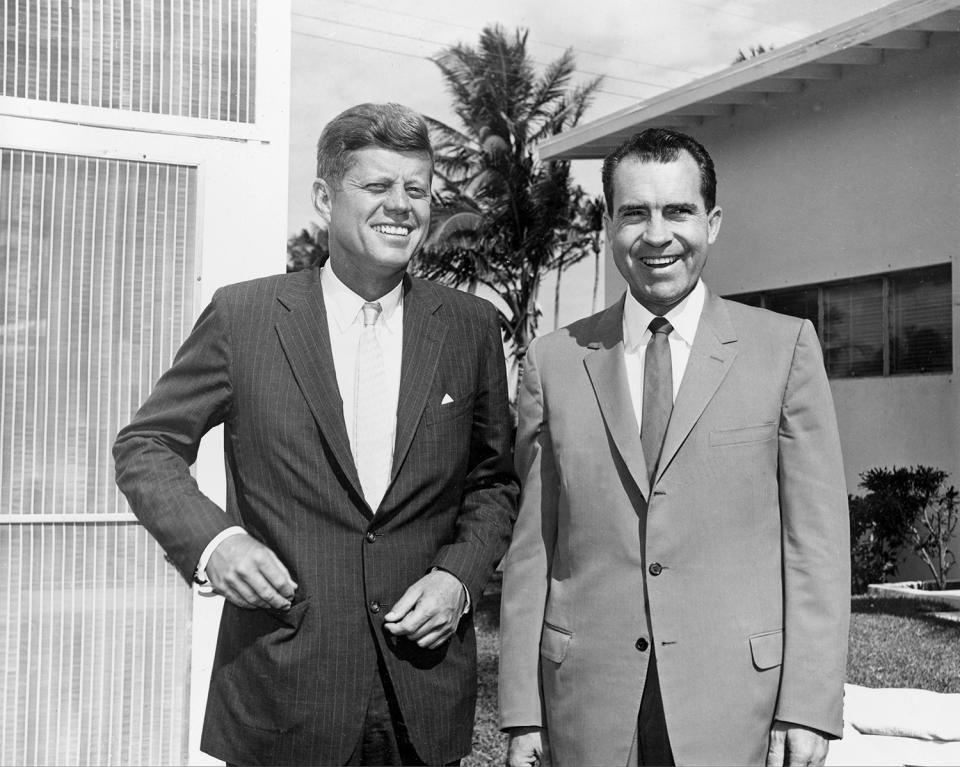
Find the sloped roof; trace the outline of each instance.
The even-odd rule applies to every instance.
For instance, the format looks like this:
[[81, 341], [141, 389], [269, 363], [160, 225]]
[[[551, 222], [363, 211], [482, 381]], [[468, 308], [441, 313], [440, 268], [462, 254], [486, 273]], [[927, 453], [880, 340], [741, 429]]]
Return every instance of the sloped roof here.
[[712, 118], [732, 115], [733, 111], [764, 101], [773, 94], [796, 93], [804, 89], [806, 80], [839, 80], [845, 67], [878, 65], [888, 49], [922, 50], [928, 46], [932, 34], [947, 33], [960, 34], [960, 0], [896, 0], [888, 5], [832, 28], [712, 74], [546, 140], [538, 146], [541, 159], [584, 159], [601, 158], [635, 132], [648, 127], [670, 127], [680, 130], [689, 130]]

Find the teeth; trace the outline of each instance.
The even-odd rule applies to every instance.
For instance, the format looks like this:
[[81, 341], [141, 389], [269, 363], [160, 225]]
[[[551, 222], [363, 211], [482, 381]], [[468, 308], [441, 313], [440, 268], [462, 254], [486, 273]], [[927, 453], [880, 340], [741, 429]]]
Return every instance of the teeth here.
[[407, 226], [391, 225], [377, 225], [372, 227], [377, 231], [384, 234], [404, 236], [408, 235], [411, 230]]
[[674, 256], [668, 256], [664, 257], [649, 257], [641, 259], [644, 264], [650, 266], [663, 266], [671, 264], [678, 260], [678, 257]]

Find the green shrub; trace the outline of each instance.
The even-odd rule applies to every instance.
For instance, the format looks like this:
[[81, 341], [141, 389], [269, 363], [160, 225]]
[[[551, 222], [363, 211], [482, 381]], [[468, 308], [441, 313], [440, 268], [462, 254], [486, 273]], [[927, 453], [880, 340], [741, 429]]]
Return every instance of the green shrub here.
[[860, 486], [868, 492], [864, 497], [849, 497], [851, 533], [851, 558], [852, 586], [854, 593], [863, 593], [868, 583], [886, 580], [897, 568], [903, 548], [908, 547], [926, 564], [939, 588], [945, 588], [948, 573], [956, 561], [954, 554], [948, 547], [958, 522], [957, 489], [946, 486], [947, 473], [937, 468], [918, 466], [913, 468], [874, 468], [862, 473]]
[[853, 594], [864, 594], [869, 584], [884, 581], [897, 567], [898, 548], [878, 536], [873, 525], [872, 506], [862, 497], [848, 496], [850, 520], [851, 568], [851, 586]]

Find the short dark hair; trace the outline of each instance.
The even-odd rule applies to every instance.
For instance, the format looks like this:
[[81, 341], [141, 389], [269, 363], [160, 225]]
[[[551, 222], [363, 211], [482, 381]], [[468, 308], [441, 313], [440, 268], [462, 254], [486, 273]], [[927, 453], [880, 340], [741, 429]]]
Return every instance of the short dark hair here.
[[713, 161], [706, 149], [698, 142], [687, 134], [663, 128], [649, 128], [630, 137], [605, 157], [602, 169], [602, 181], [605, 200], [609, 216], [613, 216], [613, 176], [616, 169], [625, 157], [635, 157], [642, 162], [670, 163], [677, 160], [681, 151], [687, 151], [698, 165], [701, 179], [700, 191], [708, 212], [715, 207], [717, 182]]
[[420, 114], [405, 106], [394, 103], [379, 104], [363, 103], [345, 110], [326, 125], [322, 132], [317, 144], [317, 177], [338, 186], [350, 164], [351, 153], [372, 146], [400, 152], [425, 152], [433, 159], [433, 151], [426, 122]]

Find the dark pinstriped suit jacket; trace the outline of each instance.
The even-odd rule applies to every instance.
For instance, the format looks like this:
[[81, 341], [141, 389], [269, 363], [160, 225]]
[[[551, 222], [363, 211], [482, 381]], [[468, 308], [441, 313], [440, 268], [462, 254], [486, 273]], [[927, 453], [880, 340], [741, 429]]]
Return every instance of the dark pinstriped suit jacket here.
[[[515, 514], [517, 483], [510, 454], [510, 429], [501, 339], [493, 306], [473, 296], [408, 277], [404, 280], [403, 357], [392, 482], [375, 516], [363, 499], [342, 416], [318, 269], [233, 285], [219, 290], [133, 422], [120, 432], [114, 449], [118, 482], [134, 510], [184, 576], [189, 579], [206, 544], [221, 530], [237, 522], [278, 554], [299, 586], [294, 607], [287, 613], [224, 607], [201, 747], [213, 756], [236, 763], [344, 763], [357, 743], [376, 666], [376, 641], [383, 654], [416, 750], [429, 764], [453, 761], [469, 752], [476, 696], [475, 639], [471, 615], [464, 616], [454, 637], [439, 650], [426, 651], [382, 631], [382, 616], [412, 583], [434, 566], [451, 571], [466, 585], [474, 605], [508, 541]], [[200, 492], [188, 471], [204, 432], [223, 422], [228, 484], [227, 515]]]

